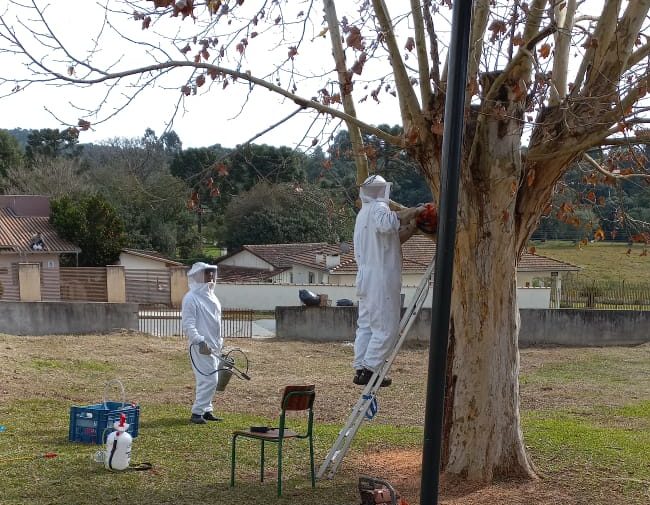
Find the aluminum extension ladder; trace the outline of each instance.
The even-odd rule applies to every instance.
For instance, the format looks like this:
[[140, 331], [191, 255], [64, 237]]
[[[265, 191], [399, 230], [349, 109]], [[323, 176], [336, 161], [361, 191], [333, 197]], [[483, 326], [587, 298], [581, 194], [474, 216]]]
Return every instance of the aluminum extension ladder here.
[[331, 479], [335, 474], [347, 452], [355, 435], [370, 409], [376, 409], [376, 393], [384, 377], [390, 368], [421, 308], [428, 294], [431, 277], [433, 273], [435, 262], [435, 258], [428, 267], [417, 288], [413, 297], [400, 321], [398, 338], [392, 351], [382, 367], [374, 373], [355, 405], [344, 427], [340, 432], [337, 439], [329, 451], [317, 474], [318, 480], [324, 477]]

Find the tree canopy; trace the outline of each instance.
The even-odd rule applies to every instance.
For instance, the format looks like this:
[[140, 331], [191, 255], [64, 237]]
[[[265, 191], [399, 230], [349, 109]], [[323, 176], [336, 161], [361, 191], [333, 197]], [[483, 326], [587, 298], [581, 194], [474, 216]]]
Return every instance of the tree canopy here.
[[335, 203], [335, 196], [326, 191], [307, 184], [272, 184], [261, 182], [248, 191], [241, 193], [230, 202], [226, 211], [224, 245], [235, 249], [247, 244], [295, 243], [304, 242], [324, 242], [335, 243], [351, 239], [353, 218], [352, 209], [348, 206]]
[[119, 259], [119, 255], [124, 243], [123, 224], [110, 204], [99, 195], [78, 198], [74, 200], [67, 196], [51, 201], [51, 216], [50, 220], [59, 235], [80, 247], [79, 266], [103, 266], [113, 264]]

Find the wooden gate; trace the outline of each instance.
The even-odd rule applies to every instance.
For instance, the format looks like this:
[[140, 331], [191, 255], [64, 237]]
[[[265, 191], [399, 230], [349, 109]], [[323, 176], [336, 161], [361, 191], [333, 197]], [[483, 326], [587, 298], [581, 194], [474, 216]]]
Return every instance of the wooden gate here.
[[171, 306], [171, 291], [170, 272], [166, 269], [162, 270], [150, 269], [125, 269], [125, 277], [126, 301], [149, 306]]

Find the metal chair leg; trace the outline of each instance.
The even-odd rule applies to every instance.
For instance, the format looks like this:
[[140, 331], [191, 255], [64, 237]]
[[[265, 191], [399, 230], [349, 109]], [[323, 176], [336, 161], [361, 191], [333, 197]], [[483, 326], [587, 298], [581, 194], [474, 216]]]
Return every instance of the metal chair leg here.
[[264, 471], [265, 451], [265, 441], [261, 440], [260, 464], [260, 482], [264, 482]]
[[282, 492], [282, 438], [280, 438], [278, 442], [278, 473], [277, 496], [281, 498]]
[[315, 488], [315, 478], [314, 457], [314, 453], [312, 436], [310, 434], [309, 438], [310, 460], [311, 480], [312, 484], [312, 488]]
[[232, 439], [231, 465], [231, 472], [230, 487], [234, 487], [235, 481], [235, 475], [236, 453], [236, 443], [237, 435], [234, 435]]

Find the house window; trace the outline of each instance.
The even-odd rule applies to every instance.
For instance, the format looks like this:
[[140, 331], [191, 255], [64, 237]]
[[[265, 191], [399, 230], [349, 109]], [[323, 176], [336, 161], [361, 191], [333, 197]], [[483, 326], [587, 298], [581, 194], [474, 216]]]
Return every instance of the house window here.
[[313, 284], [314, 282], [314, 274], [313, 272], [309, 272], [308, 277], [308, 282], [309, 284]]
[[294, 282], [293, 273], [292, 271], [289, 275], [289, 283], [293, 284]]

